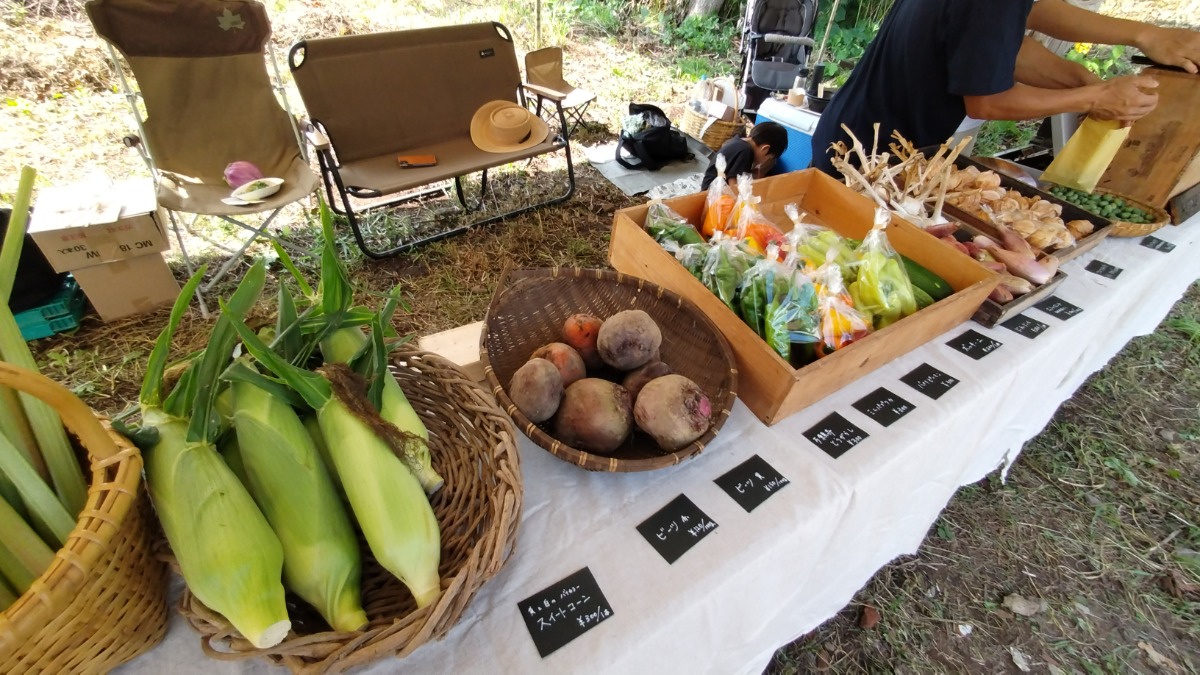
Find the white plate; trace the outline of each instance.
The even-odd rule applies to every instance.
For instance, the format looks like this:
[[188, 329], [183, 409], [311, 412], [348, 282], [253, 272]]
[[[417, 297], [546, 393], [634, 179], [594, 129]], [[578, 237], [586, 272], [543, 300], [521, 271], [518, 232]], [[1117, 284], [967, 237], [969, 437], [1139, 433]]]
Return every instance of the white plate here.
[[248, 206], [262, 203], [266, 200], [261, 199], [251, 200], [245, 200], [233, 197], [222, 198], [222, 203], [233, 206]]
[[240, 200], [244, 202], [251, 202], [260, 201], [278, 192], [284, 182], [283, 178], [266, 177], [253, 180], [239, 187], [233, 191], [232, 197]]

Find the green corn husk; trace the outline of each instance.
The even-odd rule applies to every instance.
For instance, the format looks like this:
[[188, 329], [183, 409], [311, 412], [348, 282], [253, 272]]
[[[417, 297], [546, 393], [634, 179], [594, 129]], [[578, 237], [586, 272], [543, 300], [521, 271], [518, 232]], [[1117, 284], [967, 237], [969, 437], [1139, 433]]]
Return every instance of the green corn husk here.
[[[0, 433], [0, 471], [10, 478], [22, 502], [30, 517], [30, 522], [46, 543], [57, 549], [64, 545], [75, 524], [73, 516], [67, 511], [51, 489], [44, 483], [24, 457], [8, 439]], [[6, 507], [14, 508], [6, 502]]]
[[158, 409], [143, 410], [143, 424], [157, 428], [161, 440], [144, 456], [147, 484], [160, 521], [190, 591], [207, 606], [225, 616], [241, 634], [258, 648], [271, 647], [283, 640], [290, 629], [282, 584], [283, 552], [281, 544], [250, 495], [210, 443], [187, 441], [188, 421], [169, 417]]
[[146, 377], [140, 396], [143, 426], [158, 432], [158, 442], [144, 452], [145, 473], [152, 502], [190, 591], [205, 605], [224, 616], [245, 637], [258, 648], [272, 647], [282, 641], [290, 630], [282, 581], [283, 547], [252, 497], [215, 449], [220, 424], [212, 408], [219, 389], [217, 377], [225, 368], [236, 337], [231, 326], [256, 302], [265, 279], [265, 265], [259, 260], [248, 272], [218, 320], [203, 355], [192, 366], [192, 378], [185, 396], [174, 398], [173, 409], [190, 410], [191, 419], [173, 415], [164, 410], [162, 379], [172, 337], [205, 271], [203, 267], [188, 282], [173, 307], [171, 315], [148, 360]]
[[234, 426], [250, 491], [279, 538], [284, 550], [284, 578], [287, 586], [320, 612], [330, 626], [339, 631], [360, 630], [368, 622], [360, 598], [361, 559], [352, 525], [320, 456], [298, 415], [288, 403], [247, 382], [234, 382], [231, 387], [234, 393]]
[[15, 593], [1, 577], [0, 580], [0, 611], [3, 611], [16, 602], [18, 597]]
[[54, 553], [5, 500], [0, 499], [0, 575], [17, 594], [22, 594], [28, 590], [33, 581], [43, 573], [53, 561]]
[[292, 366], [262, 343], [250, 329], [240, 322], [234, 322], [234, 326], [248, 351], [266, 368], [287, 382], [317, 413], [317, 420], [334, 466], [360, 528], [378, 562], [407, 586], [420, 608], [433, 603], [441, 593], [438, 571], [441, 547], [439, 526], [421, 485], [395, 453], [396, 442], [402, 435], [395, 427], [381, 418], [363, 394], [361, 384], [346, 366], [331, 364], [321, 368], [321, 375]]

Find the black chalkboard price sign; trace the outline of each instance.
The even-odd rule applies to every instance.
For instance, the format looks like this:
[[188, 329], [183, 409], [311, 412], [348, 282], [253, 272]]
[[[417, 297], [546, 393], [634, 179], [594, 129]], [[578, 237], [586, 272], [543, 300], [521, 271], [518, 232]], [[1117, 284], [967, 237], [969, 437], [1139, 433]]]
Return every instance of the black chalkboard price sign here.
[[790, 484], [790, 481], [759, 456], [755, 455], [713, 481], [747, 512], [751, 512], [780, 490]]
[[1140, 240], [1140, 245], [1151, 249], [1157, 251], [1165, 253], [1169, 253], [1176, 248], [1175, 244], [1166, 241], [1150, 235], [1149, 235]]
[[854, 425], [838, 413], [832, 413], [822, 420], [816, 425], [804, 432], [805, 437], [818, 447], [835, 459], [868, 438], [868, 434]]
[[666, 561], [672, 564], [702, 539], [717, 528], [717, 524], [702, 511], [685, 495], [680, 495], [649, 518], [637, 526], [637, 530]]
[[970, 329], [945, 344], [956, 350], [976, 360], [981, 359], [999, 348], [1003, 343], [986, 336], [972, 329]]
[[565, 645], [613, 615], [613, 611], [606, 600], [589, 568], [585, 567], [542, 591], [518, 603], [518, 607], [538, 651], [543, 658]]
[[901, 381], [932, 399], [936, 400], [958, 384], [959, 380], [926, 363], [922, 363], [921, 365], [900, 378]]
[[1082, 312], [1082, 308], [1074, 305], [1056, 296], [1051, 296], [1034, 305], [1034, 307], [1052, 316], [1061, 320], [1067, 320]]
[[1114, 280], [1123, 272], [1123, 269], [1098, 260], [1093, 260], [1084, 268], [1089, 272]]
[[1023, 336], [1031, 339], [1035, 338], [1048, 328], [1048, 324], [1036, 320], [1024, 314], [1020, 314], [1007, 320], [1000, 325]]
[[887, 389], [881, 387], [853, 403], [853, 407], [883, 426], [887, 427], [913, 410], [915, 406]]

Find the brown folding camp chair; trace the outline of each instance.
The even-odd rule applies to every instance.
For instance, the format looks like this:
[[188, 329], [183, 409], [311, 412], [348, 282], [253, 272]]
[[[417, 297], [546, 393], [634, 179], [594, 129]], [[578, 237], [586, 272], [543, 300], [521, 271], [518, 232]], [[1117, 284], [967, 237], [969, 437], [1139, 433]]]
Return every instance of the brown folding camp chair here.
[[[569, 145], [563, 135], [550, 134], [543, 142], [514, 152], [485, 152], [471, 141], [472, 116], [486, 103], [498, 101], [526, 104], [511, 34], [500, 23], [485, 23], [303, 40], [289, 50], [288, 62], [311, 122], [309, 139], [315, 149], [331, 206], [347, 218], [359, 247], [370, 257], [381, 258], [482, 225], [569, 199], [575, 186]], [[479, 211], [488, 192], [488, 170], [559, 150], [565, 154], [568, 172], [563, 194], [469, 223], [399, 228], [386, 249], [380, 251], [367, 243], [360, 220], [365, 210], [395, 207], [440, 193], [448, 196], [450, 180], [464, 212]], [[469, 204], [463, 189], [463, 177], [482, 171], [478, 204]], [[397, 163], [399, 156], [435, 156], [436, 165], [402, 167]], [[560, 103], [555, 102], [560, 126], [567, 128]]]
[[525, 90], [536, 97], [537, 107], [536, 113], [540, 116], [544, 101], [549, 100], [559, 102], [571, 124], [570, 128], [565, 131], [568, 137], [583, 123], [586, 110], [596, 96], [593, 92], [573, 86], [563, 79], [563, 53], [561, 47], [546, 47], [526, 54], [525, 59], [526, 79]]
[[[215, 216], [253, 233], [201, 290], [208, 290], [237, 263], [242, 253], [260, 236], [287, 244], [266, 230], [281, 209], [311, 194], [317, 182], [303, 155], [303, 146], [295, 118], [281, 106], [273, 87], [287, 105], [277, 75], [273, 85], [265, 60], [271, 29], [264, 5], [253, 0], [92, 0], [85, 6], [96, 31], [107, 43], [133, 111], [140, 135], [126, 138], [126, 144], [138, 148], [155, 178], [158, 203], [168, 211], [187, 266], [192, 272], [175, 213], [194, 214], [188, 229], [202, 216]], [[224, 170], [230, 161], [251, 161], [266, 175], [285, 179], [281, 189], [261, 203], [247, 206], [222, 203], [232, 193], [224, 178]], [[139, 91], [133, 93], [112, 48], [120, 51], [134, 75]], [[247, 214], [260, 214], [261, 222], [257, 227], [240, 220]]]

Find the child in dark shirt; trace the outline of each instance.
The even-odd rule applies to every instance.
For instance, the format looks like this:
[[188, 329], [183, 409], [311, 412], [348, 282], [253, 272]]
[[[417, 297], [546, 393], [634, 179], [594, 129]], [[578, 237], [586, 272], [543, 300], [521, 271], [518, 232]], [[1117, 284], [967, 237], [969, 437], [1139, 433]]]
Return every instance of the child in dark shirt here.
[[[752, 128], [748, 137], [735, 137], [724, 143], [719, 151], [726, 159], [725, 175], [732, 189], [736, 190], [736, 179], [739, 175], [749, 173], [756, 179], [765, 176], [787, 148], [788, 142], [786, 131], [780, 124], [768, 121], [757, 124]], [[707, 189], [716, 176], [716, 165], [714, 157], [704, 176], [701, 186], [702, 191]]]

